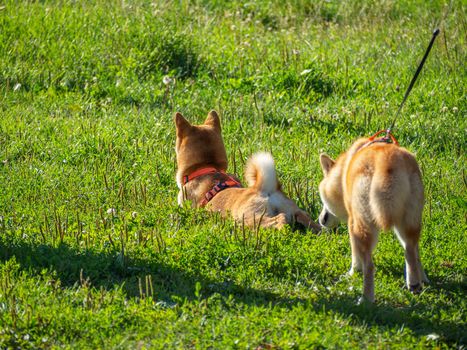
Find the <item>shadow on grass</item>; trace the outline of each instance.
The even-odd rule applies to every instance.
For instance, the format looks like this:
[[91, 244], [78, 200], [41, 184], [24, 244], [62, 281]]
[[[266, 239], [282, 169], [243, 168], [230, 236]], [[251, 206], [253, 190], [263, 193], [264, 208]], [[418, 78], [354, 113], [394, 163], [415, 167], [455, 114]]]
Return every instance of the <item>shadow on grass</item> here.
[[[431, 274], [431, 271], [424, 269], [430, 282], [424, 286], [424, 289], [430, 289], [436, 291], [443, 291], [449, 295], [462, 295], [467, 299], [467, 281], [466, 277], [461, 270], [453, 270], [453, 273], [458, 275], [456, 280], [451, 273], [450, 280], [445, 277], [436, 276]], [[404, 282], [404, 287], [406, 282], [406, 277], [404, 269], [404, 265], [401, 264], [400, 269], [396, 269], [392, 267], [386, 266], [379, 266], [378, 268], [382, 273], [386, 275], [391, 276], [396, 279], [403, 278]]]
[[[431, 335], [438, 336], [440, 341], [453, 345], [466, 345], [467, 339], [467, 321], [456, 322], [448, 320], [451, 310], [456, 310], [456, 302], [467, 298], [467, 284], [464, 278], [460, 281], [447, 281], [434, 276], [427, 275], [431, 282], [423, 288], [434, 294], [443, 294], [445, 298], [424, 298], [420, 296], [414, 296], [414, 304], [402, 306], [392, 303], [365, 303], [359, 304], [356, 296], [343, 295], [320, 299], [313, 305], [314, 311], [327, 310], [351, 318], [354, 325], [374, 326], [389, 330], [407, 328], [419, 337]], [[402, 265], [400, 270], [387, 267], [381, 268], [385, 274], [392, 276], [396, 279], [404, 278], [403, 288], [405, 289], [405, 273]]]
[[439, 315], [426, 316], [433, 309], [443, 309], [443, 303], [434, 303], [425, 304], [419, 303], [413, 306], [401, 307], [385, 304], [374, 304], [364, 303], [359, 305], [354, 298], [347, 296], [342, 296], [329, 299], [321, 299], [312, 306], [317, 313], [323, 310], [331, 311], [352, 319], [352, 324], [357, 325], [375, 326], [384, 329], [388, 331], [396, 329], [408, 328], [416, 335], [420, 337], [430, 335], [439, 336], [439, 341], [454, 345], [465, 345], [467, 340], [466, 335], [466, 326], [465, 322], [456, 322], [445, 320], [439, 320]]
[[[376, 327], [386, 331], [408, 327], [416, 336], [425, 336], [432, 333], [440, 336], [440, 340], [449, 344], [466, 344], [465, 323], [457, 323], [450, 321], [439, 320], [439, 317], [429, 317], [419, 316], [430, 314], [431, 310], [444, 308], [442, 301], [437, 305], [430, 303], [418, 303], [414, 306], [404, 307], [396, 307], [392, 305], [375, 305], [367, 304], [357, 305], [354, 296], [323, 295], [312, 303], [307, 300], [293, 297], [289, 298], [274, 293], [239, 285], [229, 281], [219, 282], [197, 274], [188, 273], [180, 269], [159, 261], [156, 253], [152, 258], [136, 259], [122, 263], [117, 252], [83, 252], [64, 244], [54, 247], [42, 244], [34, 245], [22, 242], [8, 242], [0, 238], [0, 262], [6, 261], [14, 257], [24, 270], [38, 273], [45, 268], [55, 272], [63, 287], [71, 287], [79, 283], [81, 274], [91, 280], [91, 285], [96, 288], [113, 289], [116, 285], [123, 286], [128, 297], [140, 297], [140, 284], [144, 285], [146, 276], [151, 275], [153, 285], [157, 300], [172, 303], [174, 299], [191, 301], [197, 299], [196, 292], [197, 281], [201, 286], [201, 294], [204, 298], [216, 293], [226, 297], [233, 296], [236, 303], [267, 307], [271, 305], [289, 309], [298, 304], [302, 304], [317, 313], [333, 312], [346, 319], [351, 319], [354, 325]], [[436, 283], [431, 288], [451, 288], [465, 294], [465, 284], [461, 283], [456, 285]]]
[[239, 285], [229, 281], [220, 282], [195, 273], [189, 273], [160, 261], [156, 252], [151, 258], [136, 258], [123, 260], [119, 253], [114, 251], [105, 252], [81, 251], [65, 244], [54, 247], [44, 244], [34, 245], [23, 242], [6, 242], [0, 238], [0, 262], [6, 261], [14, 257], [24, 270], [39, 274], [41, 270], [46, 269], [53, 271], [61, 282], [61, 286], [67, 288], [79, 284], [81, 279], [88, 279], [92, 287], [110, 290], [117, 286], [123, 286], [123, 290], [128, 297], [141, 297], [141, 288], [146, 294], [146, 276], [151, 276], [152, 287], [157, 300], [172, 303], [174, 299], [193, 300], [198, 298], [196, 288], [198, 282], [201, 287], [201, 295], [205, 297], [217, 293], [227, 297], [232, 294], [237, 302], [261, 306], [276, 305], [290, 306], [303, 300], [295, 298], [286, 298], [274, 293]]

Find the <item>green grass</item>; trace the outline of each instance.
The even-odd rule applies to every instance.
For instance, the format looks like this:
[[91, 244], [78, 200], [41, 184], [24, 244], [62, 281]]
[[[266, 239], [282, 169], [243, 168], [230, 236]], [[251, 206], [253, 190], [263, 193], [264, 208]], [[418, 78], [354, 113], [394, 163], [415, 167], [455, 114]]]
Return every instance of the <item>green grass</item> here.
[[[466, 27], [466, 5], [461, 1], [351, 1], [192, 1], [92, 1], [55, 1], [5, 1], [0, 10], [0, 348], [251, 348], [255, 349], [320, 348], [466, 348], [467, 309], [467, 216]], [[211, 108], [220, 111], [231, 171], [242, 175], [246, 158], [257, 150], [272, 151], [285, 191], [316, 219], [321, 206], [317, 189], [322, 176], [317, 155], [323, 151], [335, 157], [357, 138], [388, 127], [437, 24], [442, 31], [396, 125], [395, 134], [401, 144], [415, 153], [422, 168], [426, 192], [421, 249], [422, 262], [432, 283], [418, 297], [405, 290], [403, 250], [392, 233], [382, 233], [376, 252], [376, 305], [356, 305], [362, 289], [362, 277], [341, 278], [351, 265], [346, 225], [320, 235], [291, 230], [248, 230], [208, 212], [177, 207], [176, 196], [173, 112], [180, 111], [194, 122], [201, 122]], [[165, 75], [176, 81], [165, 86]]]

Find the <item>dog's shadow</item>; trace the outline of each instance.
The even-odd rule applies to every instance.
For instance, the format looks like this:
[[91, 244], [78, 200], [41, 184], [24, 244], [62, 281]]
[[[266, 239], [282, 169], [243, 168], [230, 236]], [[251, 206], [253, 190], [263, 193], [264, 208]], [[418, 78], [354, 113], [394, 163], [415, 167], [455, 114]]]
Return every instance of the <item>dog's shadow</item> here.
[[[220, 282], [209, 278], [198, 273], [186, 272], [177, 267], [171, 266], [157, 258], [157, 252], [148, 258], [132, 258], [124, 257], [117, 251], [99, 252], [78, 250], [66, 244], [60, 244], [55, 247], [44, 244], [35, 245], [23, 242], [10, 242], [0, 239], [0, 262], [7, 261], [14, 257], [22, 270], [29, 271], [33, 274], [39, 274], [44, 268], [53, 272], [63, 288], [70, 288], [84, 282], [89, 286], [99, 289], [113, 290], [118, 285], [129, 298], [147, 296], [153, 291], [155, 299], [174, 305], [174, 299], [190, 301], [201, 297], [205, 298], [216, 293], [226, 297], [233, 296], [236, 302], [261, 306], [276, 304], [289, 307], [304, 300], [296, 298], [286, 298], [272, 292], [257, 289], [237, 284], [230, 280]], [[146, 286], [150, 275], [150, 287]]]
[[[466, 333], [466, 325], [464, 321], [457, 322], [439, 319], [430, 313], [435, 309], [443, 309], [442, 303], [432, 303], [428, 302], [422, 303], [417, 303], [412, 306], [399, 307], [389, 304], [374, 304], [366, 303], [358, 304], [354, 298], [350, 296], [341, 296], [325, 299], [321, 299], [312, 306], [318, 312], [324, 310], [342, 315], [350, 319], [352, 325], [367, 326], [379, 328], [383, 333], [392, 333], [396, 329], [409, 328], [415, 336], [426, 338], [424, 340], [431, 339], [452, 345], [460, 346], [465, 345], [467, 340]], [[436, 342], [432, 343], [433, 347]]]
[[[277, 307], [291, 310], [298, 304], [305, 306], [305, 310], [319, 314], [326, 313], [334, 313], [343, 319], [350, 320], [351, 325], [376, 327], [385, 332], [392, 332], [394, 328], [408, 328], [416, 335], [421, 337], [435, 334], [449, 344], [463, 345], [466, 341], [465, 324], [424, 316], [434, 308], [443, 308], [441, 301], [436, 305], [427, 302], [408, 307], [396, 307], [392, 305], [357, 304], [354, 296], [341, 295], [337, 297], [323, 294], [312, 301], [295, 297], [285, 297], [276, 293], [239, 285], [231, 281], [219, 282], [198, 274], [190, 273], [157, 260], [156, 253], [153, 258], [143, 258], [122, 262], [122, 258], [115, 250], [107, 253], [90, 251], [84, 252], [65, 244], [54, 247], [42, 244], [36, 245], [23, 242], [11, 242], [0, 239], [0, 261], [6, 261], [14, 257], [23, 270], [38, 274], [45, 268], [54, 272], [64, 288], [72, 288], [84, 278], [88, 279], [93, 287], [111, 290], [118, 286], [123, 286], [123, 290], [129, 298], [141, 297], [141, 284], [146, 293], [145, 278], [151, 274], [151, 282], [157, 294], [157, 300], [174, 305], [174, 299], [191, 301], [200, 298], [207, 298], [217, 293], [226, 298], [234, 298], [234, 303], [264, 307]], [[466, 287], [464, 283], [447, 285], [436, 281], [430, 288], [449, 288], [465, 292]], [[201, 292], [196, 289], [201, 287]]]

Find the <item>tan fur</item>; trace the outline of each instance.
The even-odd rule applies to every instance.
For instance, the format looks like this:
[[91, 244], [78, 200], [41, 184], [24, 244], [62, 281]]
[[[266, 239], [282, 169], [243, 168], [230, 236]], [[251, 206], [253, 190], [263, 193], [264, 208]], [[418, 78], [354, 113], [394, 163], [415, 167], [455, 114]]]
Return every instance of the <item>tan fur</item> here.
[[374, 265], [372, 259], [372, 254], [378, 239], [379, 230], [394, 229], [405, 251], [407, 286], [413, 291], [419, 291], [423, 282], [428, 281], [421, 265], [418, 248], [421, 229], [422, 213], [424, 202], [424, 193], [420, 170], [414, 156], [405, 149], [394, 144], [380, 143], [368, 144], [369, 139], [359, 139], [335, 161], [323, 154], [319, 157], [324, 176], [319, 188], [324, 207], [319, 219], [322, 226], [333, 227], [340, 221], [348, 222], [352, 253], [352, 266], [348, 274], [353, 274], [355, 270], [362, 270], [364, 277], [364, 298], [374, 302]]
[[[264, 175], [259, 161], [254, 156], [247, 164], [246, 177], [250, 187], [244, 188], [228, 188], [218, 193], [205, 207], [209, 210], [219, 212], [223, 215], [230, 215], [237, 221], [251, 227], [257, 226], [281, 228], [286, 224], [291, 224], [296, 221], [316, 232], [320, 231], [320, 226], [313, 222], [306, 212], [301, 209], [281, 191], [280, 185], [275, 176], [275, 169], [268, 173], [268, 182], [264, 183]], [[191, 200], [193, 207], [199, 207], [206, 193], [219, 181], [223, 181], [228, 179], [226, 175], [220, 173], [203, 175], [194, 179], [183, 185], [182, 178], [197, 170], [208, 167], [214, 167], [219, 170], [227, 171], [227, 158], [222, 138], [219, 117], [215, 111], [211, 111], [203, 125], [192, 125], [179, 113], [175, 113], [176, 137], [177, 171], [176, 178], [179, 189], [178, 201], [180, 205], [186, 200]]]

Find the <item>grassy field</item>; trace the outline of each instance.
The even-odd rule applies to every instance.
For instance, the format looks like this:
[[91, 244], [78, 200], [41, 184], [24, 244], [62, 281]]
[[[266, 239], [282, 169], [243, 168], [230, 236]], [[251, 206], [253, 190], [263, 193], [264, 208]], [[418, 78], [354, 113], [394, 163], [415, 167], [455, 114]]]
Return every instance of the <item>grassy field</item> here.
[[[466, 116], [467, 8], [464, 1], [322, 1], [139, 1], [6, 1], [0, 4], [0, 348], [127, 348], [263, 349], [348, 348], [466, 348], [467, 339], [467, 123]], [[322, 177], [318, 157], [321, 151], [336, 157], [359, 136], [370, 135], [389, 125], [436, 26], [442, 31], [394, 130], [400, 143], [416, 154], [422, 169], [426, 195], [420, 256], [431, 283], [418, 297], [405, 290], [403, 251], [393, 233], [382, 233], [375, 254], [377, 303], [357, 305], [362, 286], [362, 277], [340, 278], [350, 267], [350, 249], [346, 226], [317, 235], [289, 228], [280, 231], [246, 229], [206, 211], [177, 207], [176, 194], [173, 112], [180, 111], [194, 123], [202, 122], [210, 109], [219, 110], [231, 171], [243, 175], [244, 162], [254, 151], [267, 150], [273, 154], [285, 192], [316, 218], [320, 210], [318, 184]]]

